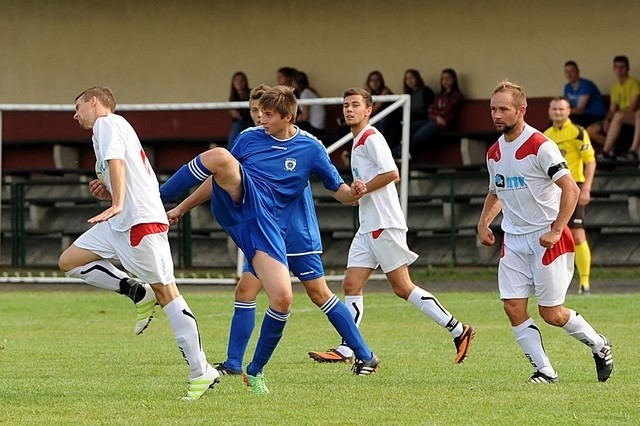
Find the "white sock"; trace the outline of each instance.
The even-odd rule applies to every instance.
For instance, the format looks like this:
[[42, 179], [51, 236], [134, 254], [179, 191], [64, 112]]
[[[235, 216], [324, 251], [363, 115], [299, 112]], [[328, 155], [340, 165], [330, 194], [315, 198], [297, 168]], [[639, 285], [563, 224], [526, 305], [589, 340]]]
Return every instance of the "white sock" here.
[[105, 260], [98, 260], [73, 269], [65, 273], [66, 276], [74, 278], [78, 278], [83, 280], [90, 285], [109, 290], [116, 291], [120, 291], [120, 281], [124, 278], [129, 278], [128, 274], [118, 269], [112, 264]]
[[530, 318], [523, 323], [512, 328], [517, 342], [527, 358], [536, 370], [551, 377], [555, 377], [556, 373], [551, 364], [549, 359], [545, 353], [540, 332], [533, 319]]
[[344, 302], [352, 316], [357, 327], [359, 327], [363, 316], [364, 310], [363, 295], [357, 296], [345, 296], [345, 300]]
[[[362, 295], [352, 296], [345, 296], [345, 302], [344, 302], [353, 318], [355, 323], [358, 328], [363, 318], [364, 308], [364, 303]], [[353, 356], [353, 351], [347, 346], [343, 343], [336, 349], [340, 354], [346, 357], [350, 357]]]
[[605, 344], [604, 340], [580, 314], [572, 310], [569, 310], [570, 314], [569, 319], [563, 328], [569, 335], [590, 347], [593, 353], [599, 352]]
[[429, 292], [417, 286], [411, 293], [406, 301], [408, 301], [418, 307], [421, 312], [426, 315], [440, 325], [440, 326], [445, 327], [452, 333], [453, 337], [457, 337], [462, 333], [463, 327], [461, 323], [441, 305], [437, 298]]
[[163, 309], [169, 320], [173, 329], [177, 344], [189, 368], [191, 378], [199, 377], [204, 374], [206, 368], [207, 360], [202, 348], [197, 322], [189, 307], [183, 297], [179, 296], [167, 304]]

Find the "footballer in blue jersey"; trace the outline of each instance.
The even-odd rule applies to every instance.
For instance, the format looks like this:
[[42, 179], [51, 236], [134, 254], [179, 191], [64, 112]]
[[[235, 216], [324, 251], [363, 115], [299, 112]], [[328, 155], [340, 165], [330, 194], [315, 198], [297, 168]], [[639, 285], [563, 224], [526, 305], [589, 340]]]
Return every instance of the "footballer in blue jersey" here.
[[[202, 186], [176, 207], [168, 212], [170, 222], [175, 223], [183, 214], [211, 197], [212, 211], [220, 224], [244, 253], [254, 274], [261, 282], [269, 299], [269, 307], [265, 314], [253, 359], [246, 368], [243, 381], [257, 394], [269, 392], [262, 372], [281, 338], [290, 310], [293, 295], [287, 265], [285, 236], [281, 224], [295, 220], [296, 204], [303, 195], [311, 174], [316, 174], [336, 199], [347, 204], [355, 203], [367, 190], [363, 182], [354, 182], [351, 187], [343, 183], [324, 147], [317, 139], [293, 125], [297, 110], [297, 102], [291, 88], [278, 86], [266, 91], [260, 99], [261, 127], [247, 129], [237, 138], [233, 148], [233, 155], [223, 148], [215, 148], [201, 154], [184, 166], [161, 187], [161, 195], [164, 201], [172, 200], [185, 191], [212, 176], [214, 182], [212, 187]], [[331, 320], [331, 311], [335, 317], [331, 324], [340, 324], [351, 334], [343, 335], [359, 347], [354, 372], [360, 375], [370, 374], [378, 368], [379, 361], [362, 340], [359, 332], [347, 310], [333, 309], [343, 305], [334, 294], [321, 307]]]
[[[256, 250], [261, 250], [287, 266], [287, 246], [278, 244], [283, 239], [276, 236], [281, 230], [280, 224], [290, 224], [295, 207], [307, 187], [311, 175], [315, 174], [329, 191], [336, 192], [344, 183], [321, 142], [306, 132], [296, 128], [294, 135], [286, 139], [282, 140], [268, 134], [263, 126], [246, 130], [238, 136], [231, 153], [240, 164], [244, 189], [244, 198], [241, 204], [235, 203], [227, 191], [214, 183], [211, 204], [212, 212], [222, 227], [227, 230], [238, 246], [242, 249], [250, 264]], [[253, 229], [257, 227], [263, 232], [262, 239]]]

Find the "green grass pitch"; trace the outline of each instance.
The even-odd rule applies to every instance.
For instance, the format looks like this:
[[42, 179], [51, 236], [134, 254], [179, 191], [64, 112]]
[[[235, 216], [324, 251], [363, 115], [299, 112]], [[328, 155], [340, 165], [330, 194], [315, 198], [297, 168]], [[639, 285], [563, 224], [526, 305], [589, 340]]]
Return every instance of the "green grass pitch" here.
[[[608, 383], [598, 383], [590, 350], [558, 329], [543, 324], [530, 302], [531, 311], [541, 329], [547, 352], [562, 381], [556, 385], [532, 385], [524, 383], [533, 370], [516, 344], [496, 292], [441, 292], [435, 296], [462, 321], [472, 323], [478, 331], [468, 359], [462, 365], [453, 365], [454, 346], [448, 333], [390, 291], [366, 293], [362, 332], [382, 362], [380, 372], [368, 377], [355, 377], [347, 364], [316, 364], [307, 357], [308, 350], [334, 348], [339, 339], [324, 315], [300, 291], [296, 291], [292, 314], [281, 343], [265, 370], [271, 394], [254, 397], [238, 377], [226, 377], [200, 400], [189, 404], [180, 400], [186, 389], [188, 371], [177, 349], [166, 317], [160, 310], [144, 335], [133, 336], [134, 308], [129, 300], [103, 290], [23, 291], [3, 291], [0, 286], [0, 424], [330, 424], [432, 424], [436, 425], [481, 424], [537, 425], [542, 424], [637, 424], [640, 413], [640, 364], [636, 357], [640, 350], [638, 311], [640, 293], [596, 295], [588, 297], [568, 296], [566, 305], [580, 312], [599, 331], [607, 335], [614, 344], [615, 369]], [[184, 286], [183, 293], [197, 317], [205, 350], [211, 362], [224, 360], [234, 294], [230, 288], [203, 291]], [[258, 301], [258, 327], [267, 304], [263, 294]], [[245, 365], [250, 358], [256, 339], [250, 343]]]

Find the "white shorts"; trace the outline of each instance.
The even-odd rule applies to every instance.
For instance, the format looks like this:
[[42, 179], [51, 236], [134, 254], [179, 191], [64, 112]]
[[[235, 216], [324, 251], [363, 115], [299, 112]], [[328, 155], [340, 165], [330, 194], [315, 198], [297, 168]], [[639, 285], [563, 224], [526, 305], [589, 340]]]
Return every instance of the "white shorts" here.
[[530, 298], [534, 293], [538, 301], [538, 305], [547, 307], [563, 305], [574, 272], [574, 243], [569, 229], [565, 228], [560, 239], [551, 250], [541, 246], [539, 240], [540, 236], [549, 231], [550, 227], [540, 231], [523, 235], [506, 234], [504, 235], [498, 271], [498, 283], [501, 299]]
[[175, 282], [173, 262], [167, 232], [164, 224], [139, 224], [124, 232], [114, 231], [107, 222], [102, 222], [95, 225], [75, 240], [74, 245], [80, 248], [88, 250], [105, 259], [119, 259], [125, 269], [147, 283], [154, 284], [160, 283], [166, 285]]
[[417, 259], [418, 255], [409, 249], [406, 240], [406, 231], [394, 228], [380, 230], [365, 234], [359, 233], [356, 234], [351, 244], [348, 257], [347, 268], [356, 267], [376, 269], [379, 265], [384, 273], [391, 272], [404, 265], [409, 265]]

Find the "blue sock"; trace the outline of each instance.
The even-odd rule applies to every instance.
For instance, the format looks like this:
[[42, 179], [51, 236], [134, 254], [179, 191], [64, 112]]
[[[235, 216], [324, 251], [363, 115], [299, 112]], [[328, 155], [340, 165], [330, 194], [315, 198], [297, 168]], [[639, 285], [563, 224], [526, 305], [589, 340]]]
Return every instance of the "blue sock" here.
[[372, 358], [372, 352], [365, 342], [348, 309], [338, 298], [334, 293], [323, 305], [321, 309], [327, 316], [329, 320], [348, 347], [352, 349], [357, 359], [368, 361]]
[[188, 163], [184, 165], [160, 187], [160, 192], [161, 198], [164, 203], [174, 201], [189, 189], [194, 186], [207, 179], [212, 173], [203, 165], [199, 155]]
[[247, 367], [246, 371], [248, 375], [255, 376], [261, 372], [271, 357], [283, 334], [284, 328], [289, 317], [289, 313], [281, 313], [276, 311], [269, 307], [263, 320], [260, 334], [252, 361]]
[[242, 371], [242, 366], [243, 358], [245, 353], [253, 330], [255, 326], [256, 318], [256, 301], [247, 302], [239, 301], [234, 301], [235, 308], [231, 323], [228, 343], [227, 358], [224, 364], [228, 369], [239, 372]]

